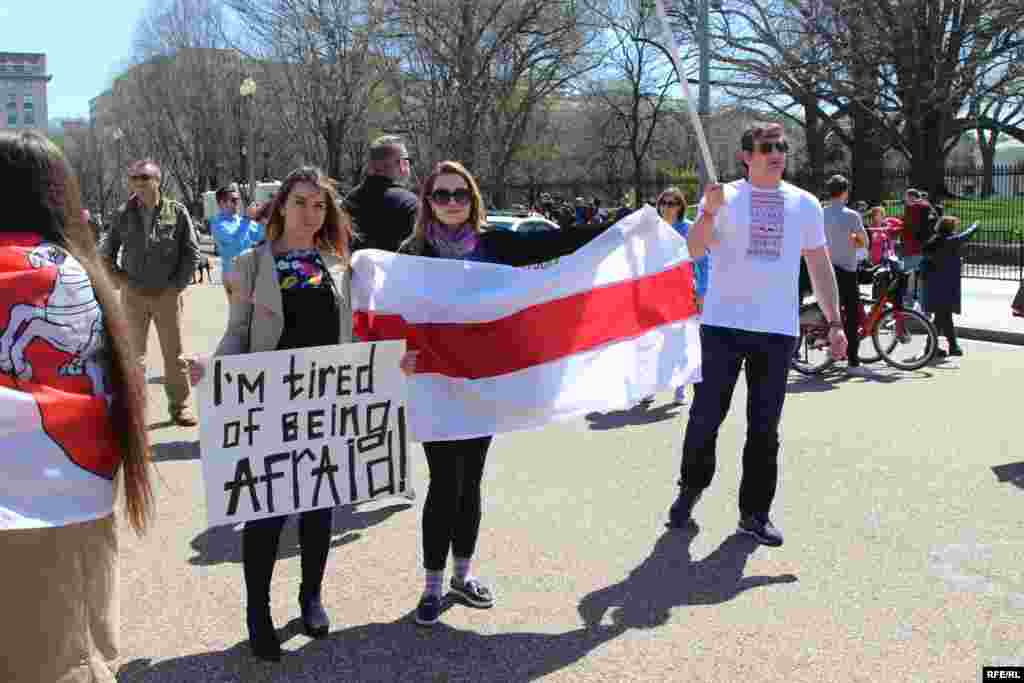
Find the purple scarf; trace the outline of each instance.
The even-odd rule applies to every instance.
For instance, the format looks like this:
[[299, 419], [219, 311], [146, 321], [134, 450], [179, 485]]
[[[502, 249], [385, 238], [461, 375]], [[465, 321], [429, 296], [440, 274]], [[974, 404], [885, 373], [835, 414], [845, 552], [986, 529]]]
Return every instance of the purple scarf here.
[[477, 248], [478, 234], [474, 226], [467, 223], [456, 227], [451, 227], [435, 221], [429, 221], [426, 226], [426, 240], [442, 258], [461, 258], [470, 254]]

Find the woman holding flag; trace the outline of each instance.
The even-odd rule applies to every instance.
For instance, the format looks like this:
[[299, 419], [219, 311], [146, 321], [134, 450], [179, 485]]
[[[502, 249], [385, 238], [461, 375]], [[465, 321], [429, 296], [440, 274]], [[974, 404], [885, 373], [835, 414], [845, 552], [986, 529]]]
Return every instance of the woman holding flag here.
[[[481, 517], [481, 484], [486, 456], [493, 436], [459, 440], [423, 442], [430, 476], [422, 523], [425, 589], [416, 610], [415, 622], [428, 627], [439, 620], [444, 592], [444, 576], [449, 552], [453, 555], [454, 573], [450, 590], [468, 605], [488, 609], [495, 602], [491, 590], [471, 573], [471, 564], [479, 533]], [[501, 230], [483, 231], [485, 208], [475, 179], [459, 162], [443, 161], [423, 183], [419, 212], [413, 233], [400, 248], [399, 253], [440, 258], [488, 262], [516, 266], [538, 264], [571, 253], [601, 233], [607, 226], [545, 232], [519, 233]], [[403, 359], [402, 368], [408, 375], [417, 372], [419, 350], [410, 350]]]

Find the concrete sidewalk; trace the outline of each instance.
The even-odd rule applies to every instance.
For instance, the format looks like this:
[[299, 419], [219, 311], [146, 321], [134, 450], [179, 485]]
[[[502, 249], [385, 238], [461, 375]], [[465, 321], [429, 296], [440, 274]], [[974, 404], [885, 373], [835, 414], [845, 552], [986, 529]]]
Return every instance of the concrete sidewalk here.
[[955, 318], [958, 334], [963, 338], [1019, 345], [1024, 345], [1024, 318], [1012, 316], [1010, 307], [1018, 289], [1019, 283], [1012, 281], [1003, 281], [971, 279], [963, 278], [962, 283], [962, 306], [963, 314]]

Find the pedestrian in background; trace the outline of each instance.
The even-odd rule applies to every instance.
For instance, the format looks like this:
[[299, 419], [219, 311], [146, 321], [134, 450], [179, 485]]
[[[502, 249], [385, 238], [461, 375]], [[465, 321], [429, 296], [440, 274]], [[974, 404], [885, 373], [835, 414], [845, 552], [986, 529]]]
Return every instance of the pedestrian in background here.
[[923, 246], [924, 259], [922, 270], [924, 276], [923, 307], [926, 312], [934, 314], [934, 322], [939, 334], [946, 337], [948, 350], [937, 349], [938, 356], [963, 356], [963, 351], [957, 339], [953, 315], [961, 313], [962, 299], [961, 289], [962, 247], [970, 238], [977, 228], [977, 224], [962, 232], [956, 233], [960, 220], [952, 216], [945, 216], [940, 220], [938, 230]]
[[416, 195], [405, 187], [411, 176], [411, 164], [408, 151], [401, 138], [394, 136], [382, 136], [371, 143], [366, 169], [366, 176], [360, 185], [345, 197], [343, 204], [346, 211], [351, 217], [360, 238], [353, 249], [371, 248], [394, 252], [412, 232], [418, 209], [418, 200]]
[[[37, 132], [0, 132], [0, 186], [6, 191], [0, 234], [0, 388], [0, 559], [3, 577], [0, 587], [4, 641], [0, 649], [0, 681], [113, 682], [119, 630], [118, 527], [114, 515], [116, 489], [123, 491], [125, 517], [140, 536], [153, 517], [144, 386], [116, 290], [97, 255], [89, 226], [82, 220], [77, 180], [58, 148]], [[48, 322], [53, 326], [32, 345], [28, 327], [10, 317], [42, 303], [47, 316], [32, 320], [34, 329]], [[60, 305], [49, 305], [59, 295]]]
[[215, 197], [220, 212], [210, 222], [210, 230], [217, 247], [221, 259], [222, 281], [225, 291], [230, 299], [232, 286], [236, 278], [233, 269], [233, 262], [236, 256], [263, 239], [263, 226], [248, 216], [243, 216], [240, 211], [241, 197], [237, 186], [233, 184], [216, 190]]
[[858, 330], [861, 311], [858, 275], [858, 250], [864, 248], [868, 240], [862, 221], [861, 214], [847, 207], [849, 195], [849, 182], [843, 175], [834, 175], [825, 183], [831, 203], [823, 210], [825, 232], [829, 253], [834, 269], [843, 318], [845, 335], [848, 341], [847, 352], [847, 373], [856, 376], [865, 376], [870, 373], [867, 369], [861, 368], [858, 356], [859, 339]]
[[123, 306], [128, 317], [134, 347], [138, 353], [140, 366], [145, 373], [145, 360], [150, 324], [155, 324], [164, 360], [164, 383], [171, 420], [179, 426], [194, 426], [198, 423], [190, 404], [191, 391], [188, 376], [189, 362], [185, 356], [182, 337], [183, 293], [189, 284], [200, 259], [199, 245], [187, 209], [161, 192], [161, 169], [155, 161], [147, 159], [134, 162], [128, 169], [128, 184], [132, 194], [127, 202], [117, 210], [100, 246], [100, 252], [121, 288]]

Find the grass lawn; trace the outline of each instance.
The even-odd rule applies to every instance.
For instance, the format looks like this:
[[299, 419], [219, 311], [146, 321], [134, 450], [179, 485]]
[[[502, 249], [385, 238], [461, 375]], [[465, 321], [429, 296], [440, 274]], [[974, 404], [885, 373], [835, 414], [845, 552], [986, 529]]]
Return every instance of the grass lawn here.
[[[1005, 231], [1011, 231], [1019, 238], [1024, 237], [1024, 198], [998, 198], [996, 199], [968, 199], [947, 201], [944, 205], [945, 214], [960, 217], [961, 225], [965, 228], [976, 222], [981, 225], [975, 239], [981, 238], [983, 233], [991, 231], [988, 240], [1006, 236]], [[901, 202], [886, 202], [886, 215], [901, 216], [903, 208]]]

